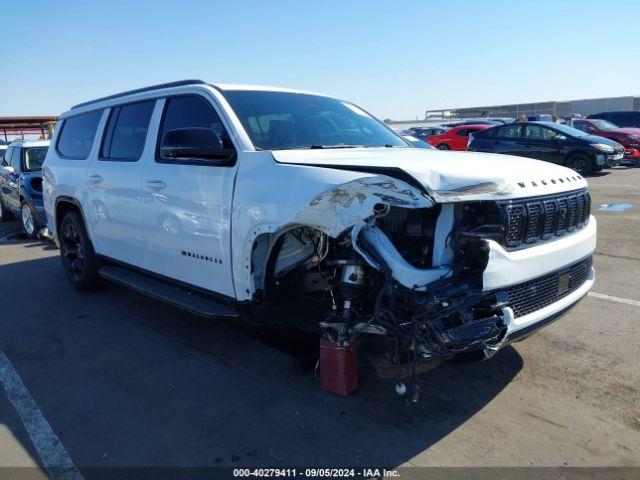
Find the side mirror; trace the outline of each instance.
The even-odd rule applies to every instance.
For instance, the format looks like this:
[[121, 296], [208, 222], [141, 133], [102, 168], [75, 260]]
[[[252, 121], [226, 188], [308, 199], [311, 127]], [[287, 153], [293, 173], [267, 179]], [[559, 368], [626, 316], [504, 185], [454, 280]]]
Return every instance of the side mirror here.
[[183, 128], [171, 130], [164, 136], [160, 152], [163, 157], [179, 160], [200, 160], [204, 163], [210, 163], [221, 165], [230, 163], [235, 157], [235, 150], [226, 148], [219, 134], [208, 128], [193, 127], [195, 128]]

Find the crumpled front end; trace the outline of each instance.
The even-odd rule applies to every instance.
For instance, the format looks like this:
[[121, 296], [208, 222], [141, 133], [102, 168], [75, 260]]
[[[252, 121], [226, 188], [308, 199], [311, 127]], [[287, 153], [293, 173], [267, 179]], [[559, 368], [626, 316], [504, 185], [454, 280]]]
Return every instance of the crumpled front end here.
[[[591, 256], [595, 246], [595, 219], [589, 215], [590, 201], [587, 189], [581, 188], [563, 193], [518, 199], [477, 200], [477, 192], [472, 190], [468, 201], [458, 191], [454, 202], [440, 202], [397, 179], [384, 180], [383, 175], [358, 180], [316, 196], [309, 206], [300, 211], [293, 226], [273, 246], [273, 259], [261, 275], [264, 285], [260, 299], [290, 298], [300, 294], [308, 304], [311, 298], [327, 307], [313, 310], [322, 313], [319, 323], [325, 337], [345, 347], [356, 343], [382, 376], [400, 378], [414, 376], [440, 362], [460, 353], [478, 351], [488, 358], [505, 345], [530, 333], [560, 315], [584, 295], [594, 282]], [[257, 249], [261, 257], [268, 254]]]

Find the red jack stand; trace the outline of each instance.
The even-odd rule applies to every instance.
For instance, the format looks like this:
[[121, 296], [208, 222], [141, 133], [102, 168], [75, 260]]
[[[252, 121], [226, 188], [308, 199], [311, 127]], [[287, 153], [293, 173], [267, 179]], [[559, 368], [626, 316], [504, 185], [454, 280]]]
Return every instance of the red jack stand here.
[[320, 338], [320, 375], [322, 388], [338, 395], [347, 396], [355, 392], [358, 387], [358, 359], [356, 345], [352, 344], [348, 347], [342, 347], [337, 343], [323, 337]]

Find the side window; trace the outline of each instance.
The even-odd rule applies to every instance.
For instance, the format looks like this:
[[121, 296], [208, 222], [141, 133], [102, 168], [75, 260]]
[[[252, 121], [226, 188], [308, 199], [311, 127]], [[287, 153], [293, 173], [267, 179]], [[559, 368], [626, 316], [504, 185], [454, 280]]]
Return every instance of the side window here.
[[101, 159], [107, 159], [125, 161], [135, 161], [139, 159], [143, 152], [150, 120], [155, 104], [155, 100], [114, 107], [111, 111], [102, 146]]
[[574, 121], [572, 126], [575, 128], [585, 132], [588, 131], [588, 126], [589, 126], [588, 122], [582, 121]]
[[21, 167], [21, 151], [22, 149], [18, 147], [14, 147], [12, 154], [12, 155], [9, 160], [9, 165], [13, 167], [16, 172], [20, 172], [22, 170]]
[[83, 160], [87, 158], [91, 150], [98, 124], [102, 114], [102, 110], [98, 110], [66, 118], [64, 121], [57, 144], [57, 151], [63, 156], [72, 159], [76, 159]]
[[527, 125], [525, 133], [525, 137], [529, 140], [538, 140], [547, 141], [552, 140], [558, 138], [563, 138], [564, 136], [554, 130], [542, 126], [534, 125]]
[[458, 136], [467, 136], [468, 134], [468, 129], [464, 128], [463, 128], [456, 132], [457, 137]]
[[[168, 162], [175, 162], [174, 158], [162, 156], [162, 148], [169, 146], [167, 142], [169, 133], [187, 129], [192, 130], [193, 146], [201, 146], [203, 141], [208, 142], [212, 139], [219, 140], [224, 148], [232, 149], [233, 145], [230, 140], [218, 115], [211, 104], [204, 98], [198, 95], [183, 96], [168, 98], [165, 107], [159, 139], [159, 146], [158, 159]], [[189, 144], [181, 146], [187, 148]]]
[[521, 138], [523, 126], [520, 124], [516, 124], [510, 125], [504, 127], [500, 127], [498, 132], [496, 136], [501, 138], [512, 139], [517, 139]]

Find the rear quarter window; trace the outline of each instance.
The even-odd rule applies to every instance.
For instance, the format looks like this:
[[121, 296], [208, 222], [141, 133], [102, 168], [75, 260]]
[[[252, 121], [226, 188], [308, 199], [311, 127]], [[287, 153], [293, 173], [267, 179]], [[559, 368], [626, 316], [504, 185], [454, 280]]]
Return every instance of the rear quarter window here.
[[103, 111], [98, 110], [66, 118], [63, 123], [57, 145], [57, 150], [59, 154], [66, 158], [83, 160], [87, 158], [91, 150], [99, 122]]

